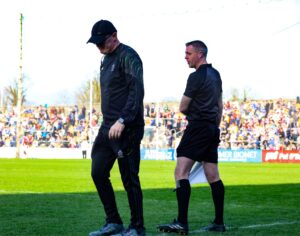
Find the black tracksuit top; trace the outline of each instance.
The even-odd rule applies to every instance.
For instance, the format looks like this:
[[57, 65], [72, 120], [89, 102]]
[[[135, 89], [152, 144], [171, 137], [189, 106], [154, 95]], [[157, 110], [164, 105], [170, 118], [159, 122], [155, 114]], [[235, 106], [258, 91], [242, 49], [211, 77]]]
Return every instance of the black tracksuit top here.
[[102, 125], [106, 127], [110, 127], [120, 118], [124, 119], [124, 124], [127, 126], [139, 126], [144, 125], [144, 112], [143, 101], [144, 95], [143, 72], [143, 67], [141, 59], [135, 50], [128, 46], [121, 43], [113, 52], [104, 56], [100, 68], [101, 101], [101, 108], [103, 116], [103, 121]]

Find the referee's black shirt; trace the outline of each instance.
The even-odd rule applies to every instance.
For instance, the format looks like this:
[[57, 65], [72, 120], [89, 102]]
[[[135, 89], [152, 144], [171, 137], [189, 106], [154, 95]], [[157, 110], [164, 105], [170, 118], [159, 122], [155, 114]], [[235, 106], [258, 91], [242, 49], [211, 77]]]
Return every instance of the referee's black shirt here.
[[194, 123], [198, 121], [206, 121], [214, 123], [218, 125], [218, 119], [219, 109], [218, 102], [222, 93], [222, 83], [220, 75], [218, 71], [213, 68], [211, 64], [203, 64], [194, 72], [190, 74], [187, 83], [184, 95], [192, 99], [187, 112], [187, 118], [189, 122]]
[[144, 120], [143, 113], [144, 115], [143, 100], [144, 96], [143, 73], [143, 67], [141, 59], [135, 50], [128, 46], [123, 44], [120, 44], [115, 51], [110, 54], [105, 55], [101, 64], [100, 71], [101, 97], [101, 108], [103, 116], [103, 121], [102, 125], [106, 127], [111, 127], [119, 118], [123, 118], [125, 126], [144, 125]]

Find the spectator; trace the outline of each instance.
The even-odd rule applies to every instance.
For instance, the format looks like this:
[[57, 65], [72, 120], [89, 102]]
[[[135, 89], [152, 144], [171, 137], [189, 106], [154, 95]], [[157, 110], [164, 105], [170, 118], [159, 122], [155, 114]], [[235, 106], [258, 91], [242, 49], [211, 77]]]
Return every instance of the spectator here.
[[[224, 102], [224, 112], [221, 124], [221, 139], [220, 148], [268, 149], [272, 148], [279, 149], [279, 148], [288, 150], [295, 149], [299, 150], [300, 122], [300, 102], [298, 105], [295, 100], [288, 100], [279, 99], [275, 100], [249, 100], [241, 102], [236, 102], [228, 101]], [[54, 147], [70, 147], [70, 142], [77, 147], [80, 140], [89, 136], [89, 127], [90, 121], [85, 106], [81, 106], [81, 111], [77, 118], [75, 117], [73, 122], [68, 118], [70, 112], [76, 111], [80, 107], [60, 107], [50, 106], [47, 108], [43, 106], [29, 106], [24, 109], [22, 116], [22, 127], [24, 134], [28, 132], [32, 134], [34, 141], [32, 146], [37, 147], [45, 146]], [[145, 104], [145, 119], [146, 127], [151, 126], [156, 129], [155, 134], [165, 136], [166, 142], [160, 138], [161, 148], [169, 148], [168, 139], [171, 136], [165, 130], [176, 130], [176, 139], [180, 140], [183, 131], [187, 124], [185, 117], [178, 111], [172, 109], [172, 106], [161, 103], [156, 107], [155, 103]], [[0, 135], [2, 147], [12, 147], [16, 146], [16, 125], [17, 117], [13, 109], [4, 112], [0, 112]], [[97, 130], [103, 116], [93, 108], [92, 115], [92, 130]], [[156, 147], [156, 138], [152, 137], [151, 139], [143, 140], [143, 147]], [[77, 140], [72, 141], [70, 136], [75, 136]], [[270, 141], [271, 137], [277, 137]], [[151, 131], [151, 136], [155, 133]]]

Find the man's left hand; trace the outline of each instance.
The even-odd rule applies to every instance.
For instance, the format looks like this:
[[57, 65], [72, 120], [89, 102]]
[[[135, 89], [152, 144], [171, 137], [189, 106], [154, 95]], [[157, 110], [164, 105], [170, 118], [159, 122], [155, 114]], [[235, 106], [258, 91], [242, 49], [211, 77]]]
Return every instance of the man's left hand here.
[[111, 127], [109, 131], [109, 139], [115, 139], [120, 138], [123, 131], [125, 127], [125, 125], [120, 123], [121, 122], [116, 121]]

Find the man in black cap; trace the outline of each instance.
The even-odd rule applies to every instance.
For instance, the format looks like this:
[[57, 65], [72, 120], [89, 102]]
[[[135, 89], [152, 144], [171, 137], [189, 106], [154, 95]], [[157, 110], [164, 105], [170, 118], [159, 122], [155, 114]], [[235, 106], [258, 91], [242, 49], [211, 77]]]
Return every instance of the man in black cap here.
[[[100, 230], [90, 233], [89, 236], [110, 235], [144, 236], [145, 232], [143, 214], [143, 197], [139, 178], [140, 154], [140, 144], [144, 131], [144, 119], [143, 115], [144, 111], [143, 102], [144, 95], [143, 74], [143, 67], [141, 59], [135, 50], [128, 46], [119, 42], [117, 35], [117, 30], [111, 22], [106, 20], [100, 20], [93, 25], [91, 36], [87, 43], [94, 43], [103, 55], [100, 68], [101, 100], [101, 108], [103, 116], [103, 120], [97, 136], [94, 142], [91, 155], [92, 159], [92, 167], [91, 174], [106, 215], [106, 223]], [[110, 172], [117, 158], [122, 181], [125, 189], [127, 193], [131, 216], [129, 227], [124, 231], [123, 223], [118, 211], [114, 193], [110, 179]]]

